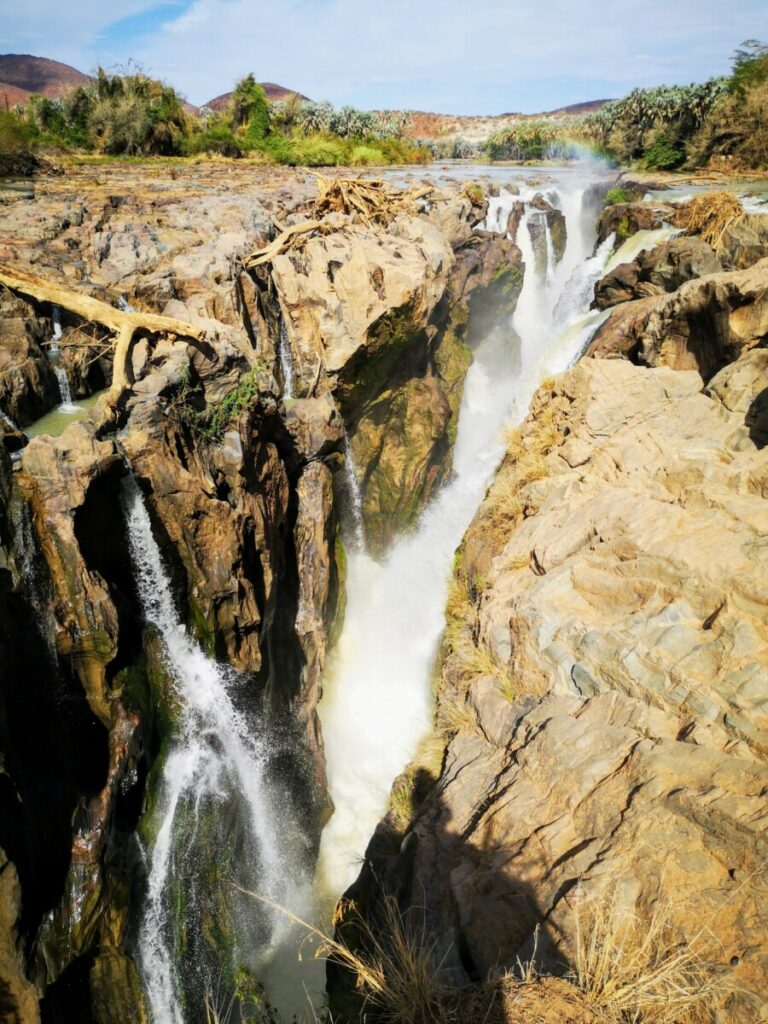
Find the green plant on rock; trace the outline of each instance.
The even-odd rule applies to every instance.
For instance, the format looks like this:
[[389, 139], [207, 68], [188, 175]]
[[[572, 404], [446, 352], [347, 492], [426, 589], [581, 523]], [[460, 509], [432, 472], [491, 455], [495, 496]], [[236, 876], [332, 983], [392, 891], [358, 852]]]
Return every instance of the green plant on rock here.
[[178, 388], [169, 406], [171, 412], [179, 422], [185, 424], [197, 439], [210, 444], [218, 444], [231, 422], [256, 404], [265, 372], [264, 366], [259, 362], [240, 378], [239, 382], [222, 400], [202, 410], [198, 406], [203, 394], [202, 384], [193, 382], [188, 368], [182, 371]]
[[628, 203], [633, 201], [634, 197], [633, 193], [620, 187], [615, 187], [608, 190], [605, 197], [605, 206], [618, 205]]

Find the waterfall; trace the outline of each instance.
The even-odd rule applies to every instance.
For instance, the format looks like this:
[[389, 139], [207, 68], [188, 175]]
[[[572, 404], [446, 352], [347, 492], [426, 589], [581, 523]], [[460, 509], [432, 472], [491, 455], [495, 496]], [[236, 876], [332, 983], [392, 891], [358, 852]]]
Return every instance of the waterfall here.
[[9, 506], [15, 555], [14, 564], [14, 583], [24, 594], [35, 614], [40, 633], [45, 639], [52, 662], [56, 661], [56, 652], [55, 639], [57, 631], [57, 624], [48, 596], [46, 578], [42, 568], [42, 560], [38, 551], [34, 525], [30, 508], [19, 492], [18, 488], [14, 487]]
[[61, 313], [60, 307], [56, 305], [51, 305], [51, 315], [53, 328], [52, 341], [50, 347], [50, 354], [57, 355], [59, 351], [58, 342], [62, 336]]
[[294, 376], [292, 354], [288, 338], [287, 330], [284, 317], [281, 317], [280, 322], [278, 356], [283, 384], [283, 399], [294, 399]]
[[[566, 253], [548, 283], [545, 269], [536, 274], [529, 220], [541, 212], [527, 207], [517, 235], [526, 264], [523, 287], [510, 328], [495, 331], [478, 346], [466, 379], [458, 426], [453, 479], [426, 508], [415, 530], [397, 541], [383, 562], [374, 562], [363, 550], [351, 553], [348, 564], [347, 605], [344, 629], [326, 673], [325, 694], [320, 708], [326, 752], [329, 789], [336, 809], [321, 838], [318, 886], [327, 897], [338, 897], [356, 877], [367, 843], [386, 808], [391, 783], [413, 755], [431, 720], [430, 671], [444, 623], [444, 610], [453, 555], [504, 453], [502, 426], [523, 420], [534, 392], [542, 378], [565, 370], [579, 355], [606, 313], [589, 313], [582, 289], [571, 289], [564, 329], [555, 328], [554, 311], [560, 295], [567, 292], [568, 279], [589, 255], [588, 246], [580, 225], [581, 189], [564, 194], [561, 201], [568, 232]], [[521, 190], [522, 196], [502, 195], [491, 201], [485, 226], [504, 230], [512, 202], [533, 198]]]
[[342, 515], [347, 547], [357, 551], [365, 551], [365, 531], [362, 504], [362, 497], [351, 445], [345, 428], [344, 439], [344, 464], [343, 468], [345, 493], [342, 499]]
[[56, 364], [54, 368], [59, 390], [61, 401], [59, 411], [64, 412], [75, 412], [79, 408], [73, 402], [68, 378], [65, 370], [60, 364]]
[[544, 224], [546, 260], [546, 285], [549, 292], [553, 289], [555, 281], [556, 263], [554, 248], [549, 219], [545, 215]]
[[51, 305], [51, 315], [53, 330], [51, 341], [48, 350], [48, 357], [53, 367], [57, 380], [60, 399], [60, 404], [57, 411], [64, 414], [71, 414], [78, 411], [78, 406], [73, 402], [68, 378], [65, 370], [60, 361], [60, 351], [58, 343], [62, 336], [61, 311], [59, 305]]
[[[207, 986], [227, 990], [221, 980], [241, 962], [259, 969], [269, 958], [271, 946], [279, 945], [287, 928], [283, 916], [234, 891], [234, 882], [300, 912], [304, 910], [308, 885], [302, 862], [303, 844], [286, 808], [286, 796], [274, 793], [269, 782], [270, 760], [280, 749], [273, 729], [268, 741], [258, 722], [237, 707], [248, 696], [235, 673], [206, 656], [184, 626], [175, 610], [169, 578], [151, 530], [150, 517], [133, 476], [126, 480], [122, 498], [135, 577], [144, 618], [159, 638], [172, 692], [163, 699], [174, 708], [172, 734], [161, 760], [161, 775], [155, 783], [155, 806], [148, 828], [151, 838], [146, 855], [149, 881], [139, 936], [140, 966], [151, 1009], [153, 1024], [188, 1024], [196, 1018], [189, 1000], [203, 998]], [[230, 963], [207, 963], [212, 951], [204, 943], [221, 930], [222, 945], [229, 948]]]

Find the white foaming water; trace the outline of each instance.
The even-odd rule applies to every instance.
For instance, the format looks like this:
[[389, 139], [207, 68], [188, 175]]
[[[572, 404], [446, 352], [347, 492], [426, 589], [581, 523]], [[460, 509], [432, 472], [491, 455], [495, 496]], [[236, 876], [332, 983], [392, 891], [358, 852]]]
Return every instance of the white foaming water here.
[[51, 310], [52, 324], [53, 328], [52, 343], [50, 347], [50, 351], [53, 355], [58, 353], [58, 342], [62, 336], [61, 313], [60, 307], [56, 305], [52, 305]]
[[[269, 752], [256, 724], [233, 704], [234, 675], [205, 655], [180, 621], [145, 504], [133, 476], [124, 486], [123, 501], [132, 560], [144, 617], [161, 634], [165, 665], [172, 681], [178, 717], [158, 785], [156, 809], [153, 814], [154, 840], [148, 854], [148, 889], [139, 937], [140, 965], [154, 1024], [188, 1024], [193, 1017], [183, 1009], [183, 992], [194, 989], [201, 998], [207, 984], [218, 989], [221, 978], [205, 976], [205, 967], [180, 948], [177, 936], [179, 899], [188, 907], [206, 909], [208, 900], [213, 929], [221, 910], [205, 873], [206, 854], [226, 872], [229, 858], [236, 854], [236, 882], [299, 913], [306, 912], [309, 882], [298, 865], [303, 855], [302, 842], [268, 783], [268, 754], [275, 753], [276, 737], [271, 735]], [[240, 945], [235, 951], [240, 961], [263, 971], [274, 948], [279, 948], [289, 927], [283, 915], [248, 899], [237, 919]], [[231, 882], [219, 879], [222, 892], [232, 897]], [[260, 934], [253, 936], [256, 918]]]
[[59, 390], [61, 401], [58, 411], [64, 413], [74, 413], [78, 411], [78, 406], [72, 400], [71, 392], [68, 378], [66, 372], [62, 366], [56, 365], [54, 368]]
[[283, 383], [283, 397], [290, 400], [294, 398], [294, 376], [292, 354], [289, 342], [284, 318], [281, 317], [280, 323], [278, 355]]
[[680, 234], [680, 230], [666, 224], [662, 228], [642, 230], [630, 236], [615, 252], [605, 268], [605, 273], [611, 272], [622, 264], [631, 262], [644, 250], [649, 250], [664, 242], [669, 240]]
[[[336, 808], [322, 836], [318, 880], [325, 897], [338, 897], [356, 877], [367, 844], [387, 804], [391, 783], [411, 758], [429, 727], [432, 705], [429, 683], [430, 671], [444, 623], [444, 610], [453, 554], [503, 454], [502, 425], [522, 421], [536, 387], [545, 376], [563, 371], [576, 359], [606, 313], [587, 313], [582, 290], [576, 288], [564, 331], [554, 330], [553, 311], [571, 273], [588, 255], [580, 224], [581, 190], [559, 200], [567, 218], [568, 240], [565, 254], [549, 281], [535, 277], [533, 251], [525, 217], [519, 226], [518, 241], [528, 268], [511, 329], [500, 330], [479, 345], [466, 378], [454, 455], [454, 476], [425, 510], [415, 530], [399, 540], [380, 564], [361, 552], [351, 554], [348, 565], [347, 606], [344, 629], [326, 676], [326, 693], [319, 708], [323, 726], [329, 787]], [[486, 225], [504, 230], [513, 202], [533, 196], [533, 189], [526, 195], [503, 194], [491, 202]]]
[[349, 536], [346, 544], [354, 550], [365, 552], [365, 534], [362, 505], [362, 499], [352, 450], [345, 430], [344, 461], [344, 471], [347, 503], [349, 507], [347, 517], [348, 525], [351, 529], [351, 546]]

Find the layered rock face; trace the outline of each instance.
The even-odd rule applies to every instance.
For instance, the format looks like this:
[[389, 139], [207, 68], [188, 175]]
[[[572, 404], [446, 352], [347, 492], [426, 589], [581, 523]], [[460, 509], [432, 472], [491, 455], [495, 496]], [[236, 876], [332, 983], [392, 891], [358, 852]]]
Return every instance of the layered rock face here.
[[[641, 935], [662, 935], [665, 951], [693, 950], [718, 982], [706, 1010], [745, 1024], [768, 1014], [768, 903], [766, 896], [768, 757], [768, 594], [766, 590], [768, 499], [768, 360], [764, 303], [768, 288], [768, 260], [743, 271], [711, 274], [683, 284], [671, 294], [622, 303], [598, 333], [587, 359], [539, 390], [459, 551], [441, 656], [436, 723], [446, 748], [436, 776], [415, 765], [410, 774], [416, 816], [406, 829], [393, 813], [382, 822], [370, 845], [363, 873], [347, 895], [370, 920], [377, 920], [383, 893], [394, 896], [405, 913], [417, 909], [448, 979], [461, 986], [533, 957], [545, 971], [563, 972], [606, 921], [617, 936], [634, 919]], [[669, 248], [639, 262], [645, 267], [674, 266]], [[332, 975], [332, 990], [343, 1017], [345, 980]], [[617, 939], [610, 958], [630, 956]], [[701, 252], [686, 239], [673, 252]]]
[[[689, 281], [673, 293], [659, 298], [652, 297], [621, 303], [593, 337], [588, 353], [593, 356], [622, 355], [645, 366], [669, 366], [676, 369], [695, 369], [706, 381], [740, 354], [763, 344], [768, 330], [768, 301], [765, 283], [768, 261], [763, 259], [748, 270], [711, 274]], [[604, 291], [604, 281], [597, 288], [598, 296]]]
[[335, 233], [311, 239], [299, 253], [276, 257], [271, 273], [295, 376], [295, 393], [304, 396], [332, 392], [341, 409], [354, 459], [369, 544], [374, 551], [383, 551], [397, 533], [411, 524], [449, 469], [464, 376], [470, 361], [473, 332], [481, 338], [492, 322], [501, 323], [512, 314], [522, 282], [521, 252], [508, 239], [472, 233], [486, 209], [473, 207], [469, 199], [441, 196], [427, 216], [399, 215], [386, 231], [353, 223], [335, 214]]
[[[3, 750], [3, 895], [0, 942], [0, 1004], [10, 1020], [144, 1022], [149, 1013], [133, 958], [145, 876], [136, 840], [137, 826], [155, 799], [159, 767], [173, 735], [178, 702], [159, 636], [143, 619], [120, 498], [129, 472], [143, 493], [181, 617], [208, 654], [237, 671], [251, 708], [279, 734], [286, 790], [300, 811], [310, 852], [328, 811], [321, 737], [316, 713], [326, 656], [343, 618], [345, 558], [339, 523], [340, 470], [348, 442], [357, 456], [374, 548], [412, 520], [449, 466], [455, 422], [474, 332], [513, 309], [523, 276], [519, 251], [509, 242], [474, 231], [485, 210], [450, 192], [421, 214], [402, 215], [388, 231], [342, 216], [328, 217], [320, 234], [264, 272], [247, 273], [240, 260], [278, 231], [275, 220], [301, 220], [314, 186], [302, 178], [275, 172], [274, 178], [213, 167], [167, 182], [105, 169], [103, 180], [57, 181], [40, 188], [35, 202], [3, 210], [8, 242], [0, 256], [116, 306], [123, 302], [191, 324], [200, 342], [141, 335], [131, 348], [130, 388], [57, 437], [40, 436], [25, 447], [15, 475], [1, 448], [0, 663], [4, 679], [28, 678], [29, 687], [0, 686], [0, 738]], [[52, 335], [50, 307], [13, 298], [0, 308], [0, 400], [24, 425], [58, 402], [55, 377], [43, 348]], [[63, 310], [62, 360], [76, 395], [90, 393], [109, 380], [112, 359], [101, 332]], [[279, 328], [282, 315], [293, 351], [299, 399], [282, 403]], [[211, 922], [200, 943], [216, 946], [218, 925]]]

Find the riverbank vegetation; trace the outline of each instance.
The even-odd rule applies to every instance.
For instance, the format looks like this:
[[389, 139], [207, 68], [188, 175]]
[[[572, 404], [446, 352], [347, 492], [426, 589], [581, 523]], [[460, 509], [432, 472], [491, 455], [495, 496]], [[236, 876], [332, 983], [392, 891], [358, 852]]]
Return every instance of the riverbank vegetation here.
[[272, 104], [252, 74], [237, 82], [226, 109], [190, 108], [174, 88], [131, 66], [119, 75], [100, 70], [90, 84], [72, 88], [58, 100], [34, 95], [27, 104], [0, 114], [0, 163], [17, 165], [21, 155], [37, 149], [121, 157], [247, 157], [262, 163], [298, 166], [359, 166], [418, 163], [437, 158], [531, 161], [576, 159], [588, 155], [656, 171], [711, 167], [736, 170], [768, 168], [768, 45], [749, 39], [735, 52], [731, 75], [692, 85], [636, 89], [590, 115], [522, 118], [491, 134], [483, 143], [454, 137], [416, 140], [410, 137], [410, 116], [403, 112], [371, 112], [305, 100], [296, 95]]
[[739, 169], [760, 169], [768, 166], [768, 45], [749, 39], [734, 53], [732, 75], [690, 85], [633, 90], [627, 97], [608, 102], [596, 113], [582, 117], [527, 119], [491, 135], [483, 149], [490, 160], [531, 160], [571, 158], [588, 151], [623, 165], [634, 163], [652, 171], [724, 165]]
[[331, 103], [311, 103], [293, 95], [283, 102], [270, 104], [262, 87], [250, 74], [237, 83], [225, 111], [188, 108], [174, 88], [135, 69], [123, 74], [109, 74], [101, 68], [91, 85], [74, 87], [58, 100], [34, 95], [27, 104], [4, 113], [0, 125], [0, 152], [49, 148], [71, 152], [131, 157], [217, 155], [234, 158], [248, 155], [265, 163], [311, 166], [387, 164], [425, 162], [431, 153], [407, 139], [408, 117], [402, 114], [376, 114], [347, 107], [336, 110]]

